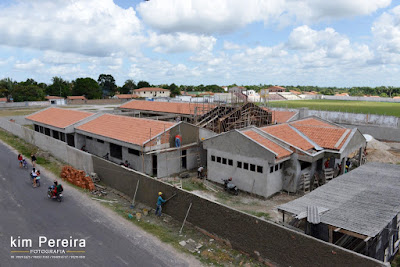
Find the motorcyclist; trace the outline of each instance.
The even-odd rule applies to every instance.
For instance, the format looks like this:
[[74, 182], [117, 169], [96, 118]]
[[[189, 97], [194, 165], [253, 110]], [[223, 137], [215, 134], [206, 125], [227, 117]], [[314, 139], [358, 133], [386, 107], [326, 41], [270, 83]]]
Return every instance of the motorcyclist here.
[[52, 190], [52, 197], [55, 197], [56, 196], [63, 191], [63, 188], [61, 184], [57, 184], [59, 183], [56, 181], [54, 181], [54, 183], [51, 188]]

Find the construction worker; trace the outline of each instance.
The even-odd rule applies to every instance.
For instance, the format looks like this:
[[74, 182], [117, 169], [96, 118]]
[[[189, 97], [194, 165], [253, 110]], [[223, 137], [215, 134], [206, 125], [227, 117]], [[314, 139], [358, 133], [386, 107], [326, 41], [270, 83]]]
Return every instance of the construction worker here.
[[158, 195], [157, 203], [155, 214], [156, 215], [160, 217], [161, 216], [162, 208], [162, 204], [166, 202], [167, 201], [162, 198], [163, 193], [161, 192], [159, 192]]

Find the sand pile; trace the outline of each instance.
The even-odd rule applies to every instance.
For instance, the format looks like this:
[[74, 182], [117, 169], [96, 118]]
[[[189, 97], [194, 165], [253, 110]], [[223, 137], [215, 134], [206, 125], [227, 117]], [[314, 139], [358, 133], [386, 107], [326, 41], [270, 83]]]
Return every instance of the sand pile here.
[[395, 164], [399, 162], [400, 162], [400, 157], [390, 151], [392, 148], [388, 145], [375, 139], [372, 139], [371, 141], [367, 143], [367, 162], [374, 162], [391, 163]]

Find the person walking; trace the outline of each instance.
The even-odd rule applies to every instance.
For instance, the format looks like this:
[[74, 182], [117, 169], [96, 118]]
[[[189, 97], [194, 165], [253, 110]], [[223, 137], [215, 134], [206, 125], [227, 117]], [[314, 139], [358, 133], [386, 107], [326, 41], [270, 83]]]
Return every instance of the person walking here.
[[204, 168], [205, 167], [201, 166], [198, 168], [197, 175], [198, 178], [203, 178], [203, 174]]
[[167, 201], [162, 198], [163, 193], [161, 192], [159, 192], [158, 195], [157, 204], [155, 214], [156, 215], [160, 217], [162, 212], [162, 204], [166, 202]]
[[36, 162], [37, 158], [36, 158], [35, 154], [31, 154], [31, 159], [33, 168], [34, 167], [36, 167]]
[[21, 154], [18, 154], [19, 167], [22, 168], [23, 166], [23, 158]]

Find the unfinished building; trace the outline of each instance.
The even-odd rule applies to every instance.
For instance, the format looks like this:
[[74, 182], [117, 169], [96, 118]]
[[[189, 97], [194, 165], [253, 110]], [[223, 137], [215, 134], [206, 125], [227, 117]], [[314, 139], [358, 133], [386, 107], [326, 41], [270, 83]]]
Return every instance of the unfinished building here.
[[399, 249], [400, 211], [400, 200], [399, 196], [400, 186], [400, 166], [391, 164], [379, 163], [368, 163], [335, 179], [327, 184], [294, 201], [278, 206], [278, 210], [283, 213], [283, 222], [290, 227], [294, 226], [308, 234], [325, 241], [385, 262], [391, 261]]
[[257, 128], [253, 126], [239, 130], [235, 130], [212, 137], [203, 142], [203, 146], [207, 151], [207, 157], [208, 179], [221, 184], [223, 179], [231, 177], [240, 190], [261, 196], [268, 197], [282, 190], [290, 192], [296, 192], [300, 190], [310, 190], [315, 186], [322, 185], [334, 177], [328, 175], [341, 163], [343, 167], [351, 153], [360, 153], [366, 145], [366, 141], [362, 134], [356, 129], [351, 130], [315, 117], [305, 119], [287, 123]]
[[248, 126], [253, 125], [257, 127], [265, 126], [271, 124], [272, 118], [272, 113], [265, 110], [252, 103], [248, 102], [243, 104], [235, 105], [230, 106], [224, 105], [217, 106], [208, 112], [201, 116], [194, 119], [196, 120], [195, 125], [199, 127], [208, 129], [214, 132], [219, 133], [226, 132], [235, 129], [240, 129]]

